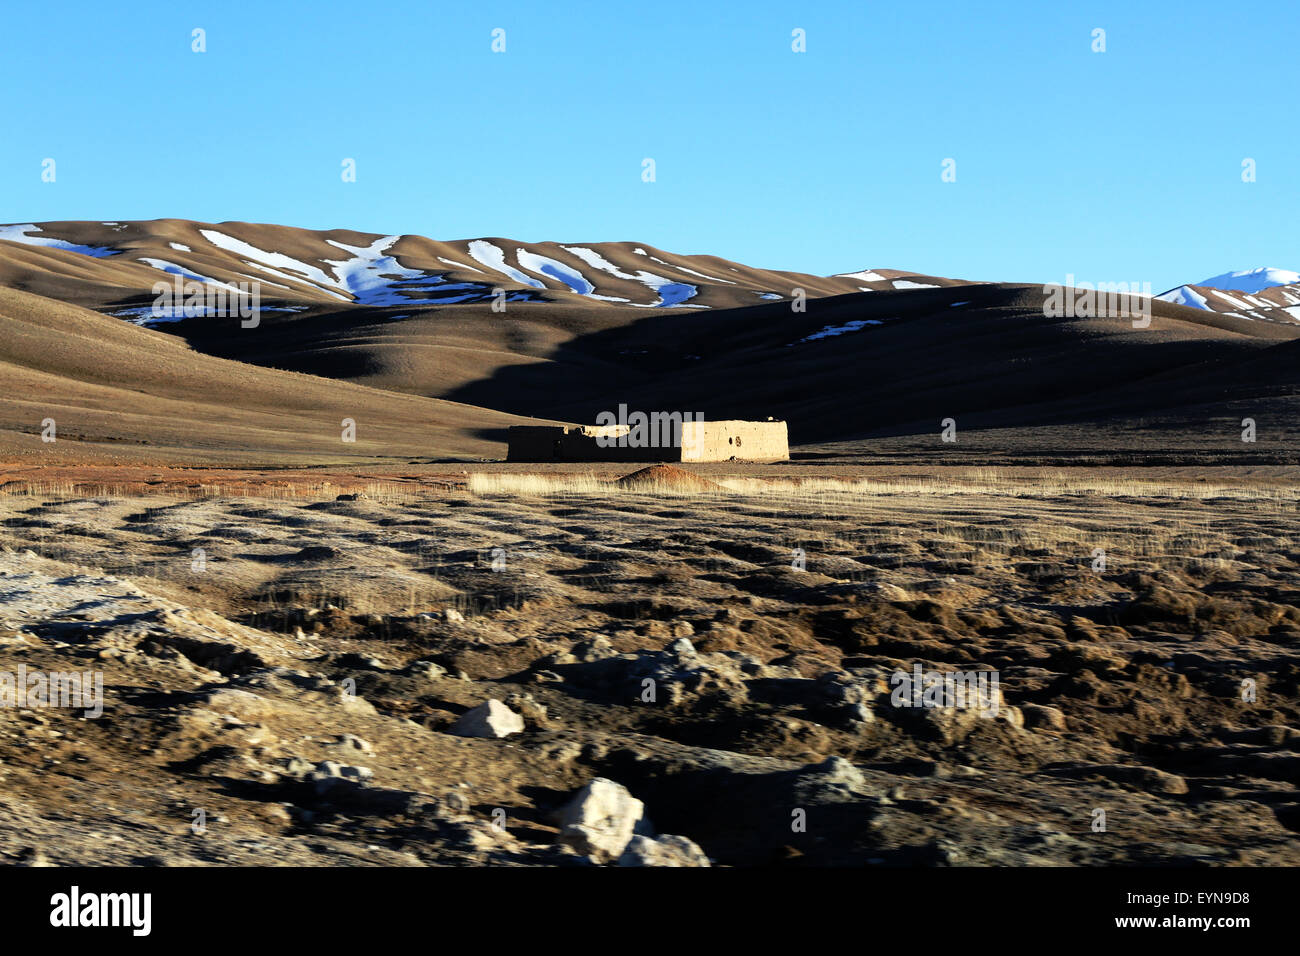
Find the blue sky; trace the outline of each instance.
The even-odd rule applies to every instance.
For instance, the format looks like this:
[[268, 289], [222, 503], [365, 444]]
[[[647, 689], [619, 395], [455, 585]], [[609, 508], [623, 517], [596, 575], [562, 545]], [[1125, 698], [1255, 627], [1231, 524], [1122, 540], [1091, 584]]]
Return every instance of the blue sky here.
[[[8, 5], [0, 38], [5, 136], [0, 144], [0, 221], [174, 218], [253, 221], [454, 238], [500, 236], [527, 241], [636, 240], [680, 253], [712, 253], [757, 266], [827, 274], [881, 266], [964, 278], [1036, 281], [1150, 281], [1155, 291], [1232, 270], [1266, 266], [1299, 269], [1300, 125], [1296, 120], [1298, 4], [1274, 2], [867, 2], [439, 3], [73, 2]], [[191, 52], [191, 30], [206, 30], [207, 53]], [[491, 52], [492, 29], [506, 29], [506, 53]], [[357, 182], [341, 181], [342, 159], [356, 159]], [[57, 182], [41, 182], [41, 162], [56, 159]], [[790, 50], [794, 28], [806, 30], [807, 53]], [[1242, 183], [1241, 162], [1257, 162], [1257, 182]], [[940, 181], [945, 158], [956, 160], [956, 183]], [[656, 182], [640, 179], [645, 157], [656, 160]], [[1091, 49], [1097, 27], [1106, 29], [1106, 53]]]

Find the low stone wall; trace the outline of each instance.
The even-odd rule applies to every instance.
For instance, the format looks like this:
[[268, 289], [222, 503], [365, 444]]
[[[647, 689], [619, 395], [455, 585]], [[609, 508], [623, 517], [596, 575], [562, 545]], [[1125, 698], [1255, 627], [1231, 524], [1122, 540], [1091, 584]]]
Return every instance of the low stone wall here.
[[657, 462], [766, 461], [787, 460], [789, 456], [787, 427], [784, 421], [731, 421], [689, 422], [681, 426], [680, 446], [658, 447], [637, 447], [611, 442], [603, 446], [597, 439], [616, 439], [628, 435], [628, 426], [513, 426], [508, 431], [508, 462]]
[[671, 462], [680, 460], [681, 449], [676, 447], [647, 448], [633, 447], [621, 447], [616, 444], [605, 447], [598, 443], [597, 438], [616, 438], [627, 433], [627, 426], [513, 426], [508, 429], [508, 462], [541, 462], [564, 461], [589, 462]]

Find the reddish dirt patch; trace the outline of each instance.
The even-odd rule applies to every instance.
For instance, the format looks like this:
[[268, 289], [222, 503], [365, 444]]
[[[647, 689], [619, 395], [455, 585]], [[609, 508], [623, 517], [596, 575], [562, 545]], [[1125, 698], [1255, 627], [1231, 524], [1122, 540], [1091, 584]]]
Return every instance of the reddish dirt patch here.
[[664, 488], [687, 491], [723, 491], [723, 486], [685, 470], [669, 465], [654, 465], [634, 472], [619, 479], [617, 485], [626, 488]]

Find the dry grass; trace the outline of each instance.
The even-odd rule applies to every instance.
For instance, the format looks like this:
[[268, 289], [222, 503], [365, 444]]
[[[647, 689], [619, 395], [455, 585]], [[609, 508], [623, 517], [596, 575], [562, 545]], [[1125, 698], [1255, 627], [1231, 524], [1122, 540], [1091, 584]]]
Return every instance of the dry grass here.
[[734, 477], [712, 479], [724, 488], [722, 492], [704, 492], [663, 484], [649, 484], [626, 488], [593, 473], [565, 475], [475, 473], [467, 479], [470, 492], [480, 495], [547, 496], [628, 494], [682, 497], [774, 496], [812, 501], [847, 496], [851, 498], [985, 496], [1049, 498], [1085, 497], [1204, 500], [1224, 498], [1295, 503], [1300, 500], [1300, 486], [1247, 485], [1137, 478], [1067, 476], [1047, 470], [1033, 477], [1007, 475], [993, 469], [980, 469], [953, 475], [881, 479], [808, 478], [778, 479]]
[[602, 478], [593, 473], [560, 475], [476, 473], [468, 477], [468, 490], [474, 494], [484, 496], [496, 495], [538, 497], [575, 495], [642, 494], [691, 498], [723, 496], [723, 492], [681, 486], [666, 482], [646, 481], [633, 486], [620, 486], [615, 479]]
[[390, 482], [371, 482], [355, 486], [344, 486], [326, 481], [316, 482], [291, 481], [163, 483], [84, 481], [59, 480], [43, 481], [13, 482], [0, 488], [0, 495], [49, 499], [102, 498], [116, 499], [150, 496], [195, 500], [245, 498], [288, 501], [321, 499], [342, 494], [362, 493], [367, 498], [386, 503], [398, 503], [414, 499], [422, 490], [419, 486]]

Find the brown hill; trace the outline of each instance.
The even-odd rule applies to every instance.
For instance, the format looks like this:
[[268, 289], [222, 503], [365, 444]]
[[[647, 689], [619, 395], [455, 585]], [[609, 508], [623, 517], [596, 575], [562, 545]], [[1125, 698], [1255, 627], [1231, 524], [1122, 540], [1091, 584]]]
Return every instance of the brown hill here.
[[0, 225], [0, 284], [144, 320], [154, 282], [177, 275], [214, 285], [259, 282], [262, 301], [284, 304], [350, 304], [404, 308], [489, 301], [501, 291], [509, 301], [578, 302], [599, 307], [728, 308], [793, 297], [798, 290], [811, 297], [860, 291], [950, 285], [953, 281], [889, 270], [829, 277], [754, 268], [714, 256], [674, 254], [639, 242], [525, 243], [497, 237], [444, 241], [414, 235], [386, 236], [343, 230], [318, 231], [244, 222], [203, 223], [175, 219], [116, 223], [84, 221]]
[[[240, 362], [178, 387], [193, 400], [218, 406], [195, 420], [231, 420], [289, 412], [276, 398], [288, 380], [281, 374], [246, 391], [229, 384], [262, 368], [302, 372], [323, 393], [296, 412], [334, 421], [343, 398], [321, 379], [345, 380], [381, 403], [377, 389], [460, 404], [391, 405], [374, 417], [409, 422], [367, 447], [347, 448], [345, 454], [501, 457], [500, 427], [515, 415], [586, 423], [624, 403], [633, 409], [692, 411], [708, 419], [781, 417], [789, 422], [793, 444], [870, 442], [891, 436], [933, 436], [942, 418], [955, 418], [963, 430], [998, 432], [1029, 456], [1051, 445], [1059, 451], [1109, 446], [1120, 432], [1135, 451], [1218, 442], [1233, 417], [1271, 418], [1277, 424], [1254, 452], [1291, 439], [1300, 408], [1300, 372], [1290, 359], [1300, 327], [1151, 300], [1151, 326], [1136, 329], [1129, 317], [1049, 318], [1042, 286], [939, 281], [882, 270], [818, 280], [789, 273], [766, 274], [821, 290], [801, 311], [787, 301], [759, 301], [760, 271], [701, 257], [672, 257], [632, 243], [517, 247], [501, 268], [542, 270], [541, 255], [567, 269], [579, 248], [596, 250], [611, 267], [630, 276], [639, 262], [684, 279], [683, 269], [737, 278], [735, 288], [699, 280], [695, 300], [719, 302], [716, 308], [647, 308], [598, 297], [630, 288], [598, 284], [592, 296], [520, 283], [503, 313], [480, 301], [411, 305], [393, 284], [406, 271], [443, 259], [487, 269], [466, 244], [402, 237], [389, 245], [364, 234], [166, 221], [120, 224], [47, 224], [24, 229], [24, 239], [77, 243], [82, 251], [0, 242], [0, 281], [34, 284], [75, 300], [130, 293], [161, 274], [135, 254], [177, 244], [194, 253], [185, 266], [234, 281], [271, 268], [300, 287], [286, 311], [265, 311], [254, 330], [232, 318], [198, 317], [159, 325], [172, 336], [144, 335], [119, 343], [125, 322], [96, 319], [94, 336], [117, 344], [118, 354], [85, 348], [65, 379], [147, 393], [148, 378], [120, 378], [132, 351], [143, 348], [148, 369], [161, 364], [150, 353], [169, 341], [191, 368], [199, 353]], [[286, 456], [332, 454], [287, 426], [248, 437], [243, 447]], [[396, 253], [390, 261], [372, 268], [347, 248]], [[430, 270], [401, 282], [441, 287], [450, 280]], [[301, 269], [251, 255], [239, 244], [292, 258]], [[110, 442], [124, 425], [85, 430], [89, 441]], [[42, 417], [23, 406], [22, 428], [33, 436]], [[26, 369], [50, 373], [37, 347], [26, 358]], [[831, 294], [838, 284], [856, 288], [877, 282], [876, 291]], [[179, 449], [191, 441], [179, 428], [166, 441]], [[402, 295], [402, 305], [360, 305], [392, 295]]]
[[[0, 456], [8, 460], [221, 463], [356, 462], [490, 455], [497, 449], [494, 437], [519, 418], [493, 411], [234, 362], [191, 351], [180, 339], [27, 293], [0, 288]], [[343, 419], [355, 421], [355, 443], [343, 442]], [[55, 442], [41, 440], [47, 418], [55, 421]]]

